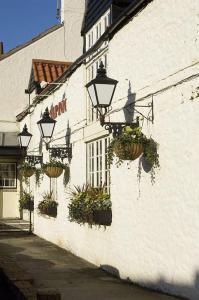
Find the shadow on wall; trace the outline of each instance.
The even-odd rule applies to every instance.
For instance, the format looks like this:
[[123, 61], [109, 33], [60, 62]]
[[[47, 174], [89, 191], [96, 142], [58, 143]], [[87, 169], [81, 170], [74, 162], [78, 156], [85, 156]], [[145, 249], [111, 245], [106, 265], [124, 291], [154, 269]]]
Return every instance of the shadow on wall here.
[[132, 92], [131, 82], [129, 80], [129, 87], [127, 93], [127, 100], [124, 106], [123, 111], [125, 119], [125, 120], [127, 123], [131, 123], [132, 122], [136, 120], [134, 120], [135, 108], [135, 102], [136, 94]]
[[[199, 271], [195, 273], [195, 280], [194, 280], [192, 285], [191, 285], [184, 283], [170, 283], [162, 276], [156, 281], [155, 282], [149, 281], [140, 281], [136, 283], [133, 282], [127, 277], [125, 281], [129, 283], [135, 284], [135, 285], [146, 288], [151, 290], [158, 291], [164, 294], [177, 297], [177, 299], [183, 299], [198, 300], [199, 298]], [[109, 265], [100, 265], [100, 268], [116, 277], [120, 278], [120, 274], [117, 268], [114, 267]]]
[[3, 189], [0, 189], [0, 218], [3, 218]]

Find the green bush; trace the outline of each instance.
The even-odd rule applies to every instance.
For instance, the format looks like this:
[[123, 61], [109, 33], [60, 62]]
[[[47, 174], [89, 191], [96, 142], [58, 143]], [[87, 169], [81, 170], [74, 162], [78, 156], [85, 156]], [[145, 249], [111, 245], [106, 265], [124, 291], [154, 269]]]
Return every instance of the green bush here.
[[49, 215], [47, 216], [56, 217], [57, 215], [57, 208], [58, 204], [55, 200], [54, 202], [53, 193], [54, 192], [47, 192], [43, 194], [43, 199], [38, 205], [38, 210], [40, 214]]
[[69, 221], [72, 222], [76, 222], [80, 224], [88, 223], [92, 225], [93, 224], [95, 224], [95, 220], [93, 219], [93, 215], [95, 211], [104, 211], [111, 210], [111, 205], [110, 196], [105, 190], [103, 187], [94, 188], [89, 185], [83, 185], [82, 187], [79, 186], [75, 186], [74, 191], [73, 189], [70, 193], [70, 202], [68, 206], [69, 212]]
[[30, 211], [33, 211], [34, 209], [34, 204], [33, 197], [31, 191], [30, 193], [24, 190], [21, 195], [19, 201], [20, 210], [21, 209], [26, 209]]

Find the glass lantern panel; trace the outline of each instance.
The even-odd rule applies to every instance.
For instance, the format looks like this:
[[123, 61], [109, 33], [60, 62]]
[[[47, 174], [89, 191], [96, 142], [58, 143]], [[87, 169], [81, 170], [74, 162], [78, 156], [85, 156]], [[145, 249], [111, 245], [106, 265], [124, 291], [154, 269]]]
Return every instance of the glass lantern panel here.
[[110, 103], [113, 93], [115, 86], [114, 84], [96, 84], [96, 88], [98, 97], [98, 101], [100, 106], [108, 106], [112, 103]]
[[51, 138], [52, 136], [55, 124], [53, 123], [42, 123], [41, 125], [42, 131], [41, 129], [42, 133], [42, 137], [44, 138], [47, 137]]
[[31, 137], [32, 136], [19, 136], [19, 142], [21, 147], [28, 147]]
[[93, 105], [95, 108], [97, 105], [97, 100], [95, 91], [93, 83], [92, 85], [88, 87], [88, 92]]

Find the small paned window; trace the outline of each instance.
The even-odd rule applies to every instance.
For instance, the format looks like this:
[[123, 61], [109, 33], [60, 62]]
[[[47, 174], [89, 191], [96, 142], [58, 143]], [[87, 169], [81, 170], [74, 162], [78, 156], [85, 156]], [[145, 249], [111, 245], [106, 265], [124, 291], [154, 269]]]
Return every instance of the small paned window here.
[[0, 163], [0, 188], [16, 188], [17, 184], [16, 173], [16, 163]]
[[104, 186], [108, 193], [110, 193], [110, 165], [108, 162], [108, 155], [107, 155], [109, 143], [110, 143], [110, 139], [111, 138], [108, 137], [100, 139], [87, 143], [87, 182], [93, 186], [96, 187]]

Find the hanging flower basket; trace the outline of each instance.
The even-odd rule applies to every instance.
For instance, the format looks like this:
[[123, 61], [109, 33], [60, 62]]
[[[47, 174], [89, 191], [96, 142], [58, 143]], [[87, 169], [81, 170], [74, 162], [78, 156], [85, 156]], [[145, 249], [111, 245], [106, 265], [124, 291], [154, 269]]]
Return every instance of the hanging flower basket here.
[[141, 143], [136, 143], [128, 144], [124, 145], [118, 142], [116, 142], [114, 146], [113, 150], [117, 157], [122, 160], [134, 160], [136, 159], [143, 153], [144, 149], [143, 144]]
[[44, 168], [44, 172], [47, 176], [51, 178], [55, 178], [59, 177], [62, 173], [63, 172], [63, 168], [54, 166], [48, 166]]
[[31, 177], [35, 172], [35, 168], [33, 167], [28, 167], [26, 168], [21, 168], [20, 171], [22, 176], [25, 177]]
[[62, 173], [66, 166], [62, 163], [59, 161], [58, 161], [51, 159], [50, 161], [45, 164], [43, 164], [42, 169], [45, 174], [49, 177], [51, 178], [55, 178], [59, 177]]

